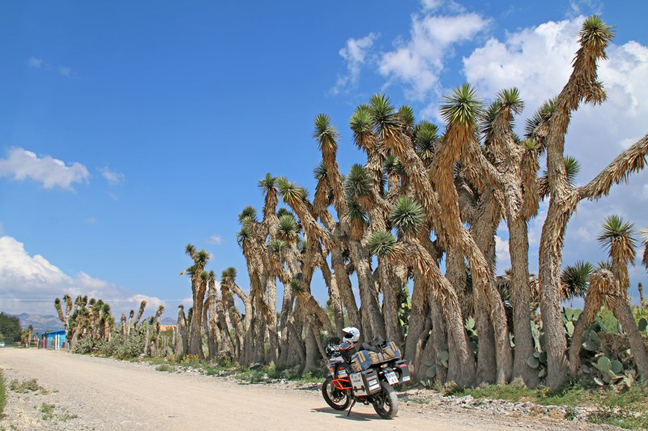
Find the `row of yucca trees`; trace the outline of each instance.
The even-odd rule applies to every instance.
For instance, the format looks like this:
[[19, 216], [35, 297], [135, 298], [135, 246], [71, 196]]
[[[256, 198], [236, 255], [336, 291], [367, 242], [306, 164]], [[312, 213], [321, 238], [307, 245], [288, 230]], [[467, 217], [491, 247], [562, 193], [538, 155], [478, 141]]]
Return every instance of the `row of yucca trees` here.
[[56, 297], [54, 304], [59, 318], [64, 325], [66, 336], [66, 343], [69, 350], [74, 351], [77, 344], [81, 341], [89, 343], [87, 351], [92, 352], [95, 345], [99, 346], [112, 341], [115, 336], [120, 336], [119, 343], [125, 343], [136, 338], [141, 338], [141, 350], [134, 354], [151, 355], [158, 354], [161, 346], [158, 341], [160, 330], [159, 320], [164, 310], [164, 306], [159, 306], [155, 314], [145, 322], [142, 318], [147, 304], [147, 300], [141, 300], [136, 317], [134, 309], [130, 311], [128, 318], [125, 314], [121, 314], [120, 325], [116, 325], [115, 320], [111, 313], [111, 306], [102, 300], [79, 295], [73, 301], [71, 296], [66, 294], [62, 299]]
[[[492, 104], [484, 108], [470, 84], [461, 86], [445, 99], [441, 109], [445, 130], [427, 121], [416, 122], [410, 106], [394, 107], [386, 96], [378, 94], [357, 108], [350, 121], [355, 145], [365, 153], [367, 159], [343, 176], [336, 159], [339, 136], [326, 114], [316, 116], [314, 136], [323, 159], [314, 172], [317, 183], [312, 199], [304, 188], [285, 178], [268, 175], [258, 183], [266, 197], [261, 214], [249, 206], [238, 215], [241, 226], [237, 239], [246, 260], [250, 286], [247, 295], [237, 283], [234, 268], [223, 271], [218, 288], [215, 272], [204, 271], [210, 255], [190, 245], [185, 250], [195, 264], [185, 271], [191, 278], [194, 306], [186, 317], [182, 306], [179, 311], [178, 352], [213, 357], [226, 350], [241, 363], [270, 362], [282, 368], [300, 365], [305, 372], [317, 369], [324, 352], [323, 340], [348, 325], [359, 327], [365, 341], [378, 336], [398, 342], [418, 377], [424, 377], [430, 361], [436, 364], [436, 379], [464, 384], [505, 383], [517, 378], [532, 386], [538, 385], [540, 376], [527, 362], [539, 348], [547, 354], [546, 386], [556, 387], [579, 369], [580, 338], [603, 304], [615, 313], [630, 341], [639, 374], [648, 378], [648, 358], [630, 308], [628, 267], [634, 260], [636, 246], [631, 225], [615, 216], [608, 219], [600, 239], [609, 252], [609, 262], [592, 273], [584, 309], [569, 347], [560, 309], [566, 287], [561, 258], [567, 224], [580, 201], [605, 197], [613, 186], [645, 167], [648, 135], [629, 147], [587, 184], [577, 187], [572, 180], [578, 165], [565, 154], [565, 138], [572, 115], [582, 103], [600, 104], [607, 98], [596, 71], [613, 33], [596, 15], [584, 21], [571, 75], [560, 94], [546, 102], [527, 123], [523, 138], [514, 133], [514, 119], [524, 108], [518, 89], [502, 90]], [[529, 274], [528, 222], [537, 215], [541, 200], [549, 201], [539, 246], [539, 274]], [[511, 267], [504, 277], [496, 278], [495, 235], [501, 221], [508, 227]], [[321, 271], [329, 296], [325, 309], [311, 295], [311, 282], [316, 270]], [[545, 343], [541, 346], [533, 340], [532, 321], [542, 324]], [[475, 320], [476, 345], [472, 344], [464, 322]], [[404, 302], [412, 302], [407, 323], [401, 320]], [[540, 155], [546, 155], [546, 172], [540, 175]], [[202, 352], [203, 333], [207, 336], [209, 353]], [[276, 304], [279, 289], [283, 291], [279, 310]], [[236, 306], [235, 296], [243, 305], [242, 313]], [[278, 208], [280, 199], [288, 208]], [[406, 285], [413, 286], [410, 298]]]

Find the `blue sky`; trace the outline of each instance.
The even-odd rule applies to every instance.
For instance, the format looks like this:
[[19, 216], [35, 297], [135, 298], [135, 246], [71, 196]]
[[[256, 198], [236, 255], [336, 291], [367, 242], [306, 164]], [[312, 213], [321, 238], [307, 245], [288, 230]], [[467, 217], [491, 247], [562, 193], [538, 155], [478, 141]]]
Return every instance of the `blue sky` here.
[[[609, 102], [601, 107], [582, 109], [575, 115], [566, 150], [581, 160], [580, 184], [588, 181], [621, 150], [648, 132], [648, 95], [644, 81], [648, 73], [648, 36], [638, 17], [648, 15], [646, 1], [594, 1], [462, 2], [427, 0], [422, 1], [236, 2], [134, 2], [12, 1], [0, 3], [0, 166], [0, 298], [0, 312], [52, 312], [51, 300], [67, 291], [91, 293], [112, 301], [115, 310], [131, 309], [143, 297], [166, 304], [172, 317], [179, 300], [190, 296], [189, 281], [177, 274], [191, 263], [182, 251], [188, 241], [214, 255], [210, 267], [219, 273], [228, 266], [238, 267], [242, 286], [247, 286], [242, 255], [236, 243], [237, 213], [245, 206], [263, 204], [257, 183], [267, 172], [288, 177], [313, 190], [312, 171], [320, 156], [312, 136], [312, 120], [320, 111], [329, 114], [341, 134], [339, 161], [343, 171], [364, 160], [351, 144], [348, 121], [356, 105], [377, 92], [386, 92], [396, 104], [412, 104], [419, 119], [436, 120], [440, 96], [467, 80], [476, 85], [486, 102], [501, 88], [518, 85], [527, 104], [519, 124], [546, 98], [558, 92], [566, 80], [581, 17], [598, 12], [617, 32], [601, 77], [608, 86]], [[606, 257], [595, 241], [603, 217], [616, 212], [641, 227], [648, 227], [648, 176], [644, 171], [598, 204], [583, 203], [568, 230], [565, 264], [580, 259], [596, 262]], [[498, 241], [499, 270], [507, 268], [507, 233], [501, 228]], [[639, 280], [648, 285], [645, 270], [639, 266], [631, 271], [633, 287]], [[530, 226], [533, 247], [541, 229], [542, 213]], [[312, 287], [320, 300], [326, 296], [319, 278]], [[537, 256], [531, 255], [531, 270], [537, 268]]]

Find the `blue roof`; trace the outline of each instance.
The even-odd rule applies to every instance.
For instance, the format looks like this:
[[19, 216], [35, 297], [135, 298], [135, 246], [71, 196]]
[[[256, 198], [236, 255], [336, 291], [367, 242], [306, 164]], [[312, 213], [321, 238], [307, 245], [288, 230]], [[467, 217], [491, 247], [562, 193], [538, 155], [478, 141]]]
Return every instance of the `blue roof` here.
[[53, 335], [61, 334], [65, 334], [65, 330], [63, 329], [64, 330], [52, 331], [48, 331], [43, 334], [44, 335], [52, 334]]

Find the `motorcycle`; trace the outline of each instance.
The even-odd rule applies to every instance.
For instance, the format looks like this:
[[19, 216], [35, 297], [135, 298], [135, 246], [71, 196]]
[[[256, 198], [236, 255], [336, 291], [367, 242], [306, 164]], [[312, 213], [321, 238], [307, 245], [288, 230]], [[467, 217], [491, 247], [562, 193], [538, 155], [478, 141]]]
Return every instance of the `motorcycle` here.
[[384, 419], [392, 419], [398, 412], [398, 399], [393, 386], [410, 380], [408, 362], [402, 358], [399, 350], [395, 343], [376, 340], [370, 343], [362, 343], [360, 352], [353, 353], [355, 347], [354, 343], [340, 342], [339, 338], [335, 337], [328, 341], [326, 351], [330, 375], [325, 380], [322, 386], [322, 395], [327, 404], [333, 409], [342, 411], [349, 407], [348, 416], [356, 402], [361, 402], [366, 405], [372, 404], [377, 414]]

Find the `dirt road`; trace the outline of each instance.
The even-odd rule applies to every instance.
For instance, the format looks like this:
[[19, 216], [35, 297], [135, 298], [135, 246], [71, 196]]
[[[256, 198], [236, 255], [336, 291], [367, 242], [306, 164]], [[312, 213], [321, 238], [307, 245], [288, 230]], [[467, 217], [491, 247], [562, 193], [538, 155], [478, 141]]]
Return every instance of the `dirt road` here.
[[[79, 417], [65, 424], [49, 428], [34, 424], [23, 424], [25, 429], [168, 430], [266, 430], [324, 430], [329, 431], [337, 429], [372, 430], [392, 429], [403, 430], [502, 430], [535, 429], [558, 430], [566, 427], [555, 421], [488, 417], [475, 413], [455, 414], [439, 411], [425, 411], [423, 407], [402, 405], [398, 417], [390, 421], [379, 419], [371, 406], [356, 405], [350, 416], [328, 408], [317, 390], [300, 391], [275, 385], [246, 385], [214, 377], [165, 373], [133, 363], [34, 349], [0, 349], [0, 364], [7, 380], [15, 379], [36, 378], [41, 385], [50, 390], [49, 402]], [[12, 410], [10, 404], [6, 412], [10, 417]], [[568, 424], [571, 429], [580, 428], [574, 424]]]

